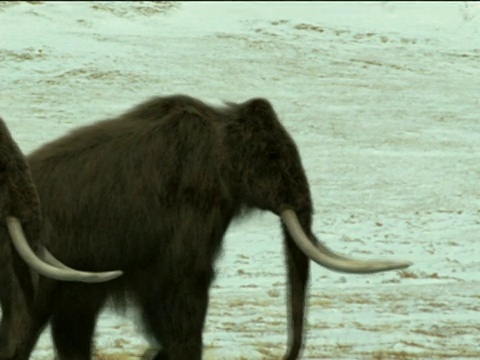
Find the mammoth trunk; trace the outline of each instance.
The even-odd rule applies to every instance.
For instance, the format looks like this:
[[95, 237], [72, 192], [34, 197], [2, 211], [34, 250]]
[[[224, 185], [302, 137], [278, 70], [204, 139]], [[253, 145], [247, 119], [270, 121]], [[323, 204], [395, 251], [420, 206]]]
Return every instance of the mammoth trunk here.
[[289, 348], [284, 360], [293, 360], [298, 358], [303, 346], [303, 333], [305, 314], [305, 305], [310, 259], [322, 266], [331, 270], [348, 273], [363, 274], [399, 269], [410, 266], [411, 262], [401, 261], [377, 260], [357, 260], [336, 253], [328, 248], [311, 233], [311, 211], [297, 213], [288, 207], [280, 211], [280, 216], [282, 220], [285, 240], [289, 293], [288, 301], [289, 311]]
[[[287, 228], [283, 225], [283, 231], [285, 242], [286, 261], [287, 267], [288, 289], [288, 298], [287, 303], [289, 318], [288, 350], [284, 360], [293, 360], [298, 358], [303, 346], [303, 336], [304, 320], [306, 317], [306, 299], [309, 274], [309, 259], [301, 249], [297, 245]], [[300, 215], [300, 221], [305, 229], [310, 229], [311, 215]]]

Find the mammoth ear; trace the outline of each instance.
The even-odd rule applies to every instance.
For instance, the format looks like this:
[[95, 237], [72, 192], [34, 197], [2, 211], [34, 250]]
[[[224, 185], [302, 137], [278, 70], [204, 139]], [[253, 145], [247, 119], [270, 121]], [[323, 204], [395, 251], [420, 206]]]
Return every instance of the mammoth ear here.
[[248, 113], [252, 114], [265, 115], [273, 116], [276, 114], [275, 113], [272, 106], [268, 100], [261, 98], [256, 98], [249, 100], [246, 104], [246, 108]]
[[243, 110], [243, 120], [248, 123], [255, 123], [259, 125], [273, 125], [275, 121], [276, 117], [275, 111], [269, 101], [265, 99], [261, 98], [254, 98], [244, 103]]

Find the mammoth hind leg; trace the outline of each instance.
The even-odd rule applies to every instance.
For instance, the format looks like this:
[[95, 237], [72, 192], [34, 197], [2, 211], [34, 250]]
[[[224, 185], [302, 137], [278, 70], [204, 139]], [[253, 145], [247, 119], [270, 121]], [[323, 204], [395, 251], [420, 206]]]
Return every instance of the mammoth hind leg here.
[[92, 352], [93, 338], [97, 317], [105, 301], [104, 294], [84, 285], [73, 285], [68, 287], [62, 294], [59, 302], [52, 317], [51, 326], [53, 340], [59, 360], [92, 360]]

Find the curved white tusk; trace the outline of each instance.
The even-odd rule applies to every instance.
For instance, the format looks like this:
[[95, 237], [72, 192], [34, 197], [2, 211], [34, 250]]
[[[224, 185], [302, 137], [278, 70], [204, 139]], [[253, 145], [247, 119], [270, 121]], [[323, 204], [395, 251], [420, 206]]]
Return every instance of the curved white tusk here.
[[296, 214], [293, 210], [286, 209], [280, 215], [289, 233], [299, 248], [311, 259], [320, 265], [332, 270], [341, 272], [362, 274], [360, 273], [372, 273], [393, 270], [402, 269], [411, 266], [412, 262], [400, 261], [366, 260], [357, 260], [340, 255], [335, 253], [320, 242], [316, 245], [310, 240], [303, 230]]
[[40, 257], [47, 263], [57, 268], [62, 269], [73, 271], [78, 271], [74, 269], [69, 267], [64, 264], [50, 253], [46, 247], [42, 245], [40, 249]]
[[85, 272], [72, 269], [67, 267], [53, 257], [54, 261], [62, 264], [62, 268], [53, 266], [41, 260], [31, 249], [25, 237], [20, 221], [14, 217], [10, 216], [6, 218], [6, 223], [13, 243], [18, 253], [27, 264], [40, 274], [46, 277], [63, 281], [74, 281], [90, 283], [95, 283], [108, 281], [116, 278], [122, 275], [123, 271], [97, 272]]

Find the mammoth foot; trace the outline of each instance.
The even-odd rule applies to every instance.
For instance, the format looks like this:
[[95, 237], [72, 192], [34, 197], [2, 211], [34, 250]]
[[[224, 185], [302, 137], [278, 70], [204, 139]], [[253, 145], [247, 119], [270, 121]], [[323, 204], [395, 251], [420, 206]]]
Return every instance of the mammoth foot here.
[[0, 360], [3, 360], [12, 359], [15, 353], [15, 344], [11, 341], [12, 339], [9, 340], [8, 331], [6, 330], [9, 325], [10, 324], [7, 325], [4, 321], [4, 319], [2, 319], [2, 325], [0, 331]]
[[168, 356], [167, 355], [163, 350], [160, 350], [152, 360], [169, 360]]
[[12, 346], [8, 344], [4, 344], [4, 342], [0, 340], [0, 360], [8, 360], [12, 359], [15, 353], [15, 351], [14, 346]]
[[145, 352], [142, 357], [141, 360], [170, 360], [168, 356], [164, 350], [163, 349], [155, 348], [150, 348], [145, 351]]

